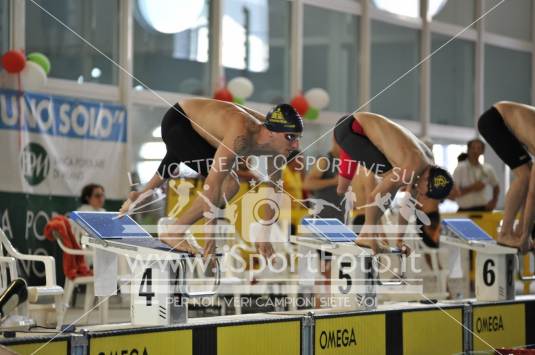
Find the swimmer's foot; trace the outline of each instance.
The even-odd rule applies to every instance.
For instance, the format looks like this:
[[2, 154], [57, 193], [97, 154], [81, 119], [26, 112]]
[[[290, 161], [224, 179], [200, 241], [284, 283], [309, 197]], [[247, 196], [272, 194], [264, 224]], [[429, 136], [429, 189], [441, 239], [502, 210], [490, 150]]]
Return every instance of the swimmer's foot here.
[[532, 241], [528, 238], [520, 238], [514, 235], [500, 235], [497, 239], [497, 243], [501, 245], [510, 247], [517, 248], [521, 254], [525, 254], [533, 248]]
[[160, 240], [171, 247], [173, 249], [177, 251], [186, 252], [192, 254], [202, 254], [202, 250], [198, 247], [194, 245], [188, 239], [185, 235], [180, 236], [163, 233], [160, 236]]
[[374, 238], [362, 237], [364, 238], [359, 238], [355, 241], [356, 245], [357, 245], [364, 248], [368, 248], [372, 249], [373, 253], [376, 254], [380, 254], [389, 253], [391, 249], [387, 242], [383, 240], [379, 240], [375, 238]]

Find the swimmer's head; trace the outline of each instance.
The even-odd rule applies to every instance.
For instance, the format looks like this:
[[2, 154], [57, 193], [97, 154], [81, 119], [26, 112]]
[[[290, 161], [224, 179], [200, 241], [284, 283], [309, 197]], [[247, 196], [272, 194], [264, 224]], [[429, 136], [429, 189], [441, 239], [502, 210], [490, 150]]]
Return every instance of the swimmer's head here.
[[287, 104], [279, 104], [267, 113], [264, 125], [267, 129], [273, 132], [288, 133], [303, 133], [303, 120], [299, 114], [291, 105]]
[[431, 199], [442, 200], [446, 198], [452, 190], [454, 182], [452, 177], [449, 172], [442, 168], [438, 166], [430, 166], [427, 171], [423, 177], [427, 176], [427, 184], [423, 181], [426, 187], [425, 191], [425, 195]]
[[267, 115], [263, 125], [270, 133], [270, 145], [273, 150], [281, 154], [287, 156], [294, 150], [298, 149], [303, 130], [303, 120], [297, 111], [290, 104], [281, 104], [274, 107]]

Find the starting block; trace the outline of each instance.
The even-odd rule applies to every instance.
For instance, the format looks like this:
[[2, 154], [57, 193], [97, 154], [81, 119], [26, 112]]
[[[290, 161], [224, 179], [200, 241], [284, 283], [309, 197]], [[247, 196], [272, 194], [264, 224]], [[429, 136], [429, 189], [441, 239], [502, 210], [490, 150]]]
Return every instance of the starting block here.
[[494, 301], [513, 300], [515, 296], [514, 293], [514, 282], [515, 260], [517, 253], [517, 249], [500, 245], [493, 239], [489, 235], [470, 219], [446, 219], [442, 221], [445, 231], [445, 235], [441, 236], [441, 243], [465, 249], [476, 251], [476, 274], [475, 279], [476, 299], [482, 301]]
[[315, 236], [291, 236], [291, 242], [331, 254], [331, 294], [337, 301], [349, 298], [351, 306], [356, 306], [368, 309], [375, 308], [377, 304], [376, 286], [400, 286], [405, 284], [404, 265], [405, 259], [400, 250], [392, 247], [389, 254], [400, 256], [402, 265], [401, 272], [394, 281], [384, 281], [379, 278], [377, 257], [373, 255], [371, 249], [361, 247], [355, 244], [357, 236], [353, 231], [336, 218], [321, 219], [317, 218], [304, 218], [302, 224], [301, 234], [311, 234]]
[[84, 229], [87, 235], [82, 236], [82, 244], [116, 254], [126, 256], [135, 261], [131, 263], [132, 278], [130, 283], [131, 315], [131, 323], [137, 325], [168, 325], [187, 322], [188, 316], [187, 298], [213, 296], [216, 292], [220, 279], [220, 265], [216, 257], [214, 272], [215, 276], [213, 289], [205, 292], [189, 292], [187, 282], [187, 273], [188, 259], [194, 258], [190, 254], [174, 250], [166, 244], [153, 237], [132, 219], [128, 216], [119, 217], [117, 212], [82, 212], [78, 211], [70, 213], [70, 218]]

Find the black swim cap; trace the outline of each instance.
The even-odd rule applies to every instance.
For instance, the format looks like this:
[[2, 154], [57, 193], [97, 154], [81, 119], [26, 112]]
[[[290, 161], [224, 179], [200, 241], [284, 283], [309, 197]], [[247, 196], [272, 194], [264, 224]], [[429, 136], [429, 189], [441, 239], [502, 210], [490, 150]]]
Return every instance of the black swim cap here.
[[303, 131], [303, 120], [299, 114], [291, 105], [287, 104], [281, 104], [276, 106], [266, 115], [266, 119], [264, 125], [268, 130], [276, 132], [299, 132], [299, 133]]
[[449, 172], [442, 168], [437, 166], [431, 166], [429, 171], [428, 184], [428, 190], [426, 194], [427, 197], [438, 200], [443, 200], [448, 196], [452, 189], [454, 184], [453, 179]]

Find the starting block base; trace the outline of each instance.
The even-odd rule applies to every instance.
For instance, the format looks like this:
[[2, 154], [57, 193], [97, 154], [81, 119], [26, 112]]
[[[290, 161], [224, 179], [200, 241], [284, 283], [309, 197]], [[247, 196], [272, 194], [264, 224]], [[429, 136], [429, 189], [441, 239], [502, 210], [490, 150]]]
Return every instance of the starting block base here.
[[495, 301], [514, 300], [515, 296], [514, 282], [515, 260], [515, 255], [509, 254], [489, 254], [478, 252], [476, 258], [476, 275], [475, 279], [476, 297], [478, 301]]
[[179, 275], [172, 271], [170, 264], [163, 262], [151, 262], [144, 265], [137, 265], [133, 271], [133, 278], [131, 282], [131, 322], [135, 325], [168, 325], [187, 322], [188, 316], [187, 302], [179, 291], [177, 282]]
[[476, 299], [479, 301], [497, 301], [514, 300], [515, 296], [514, 284], [515, 258], [517, 253], [516, 249], [499, 245], [484, 231], [469, 219], [446, 219], [442, 222], [446, 230], [446, 235], [441, 237], [441, 242], [451, 246], [470, 250], [476, 252], [476, 271], [475, 279]]
[[376, 307], [377, 302], [375, 282], [377, 275], [373, 263], [373, 256], [347, 257], [334, 254], [331, 263], [331, 295], [336, 304], [334, 306], [357, 308], [372, 309]]

